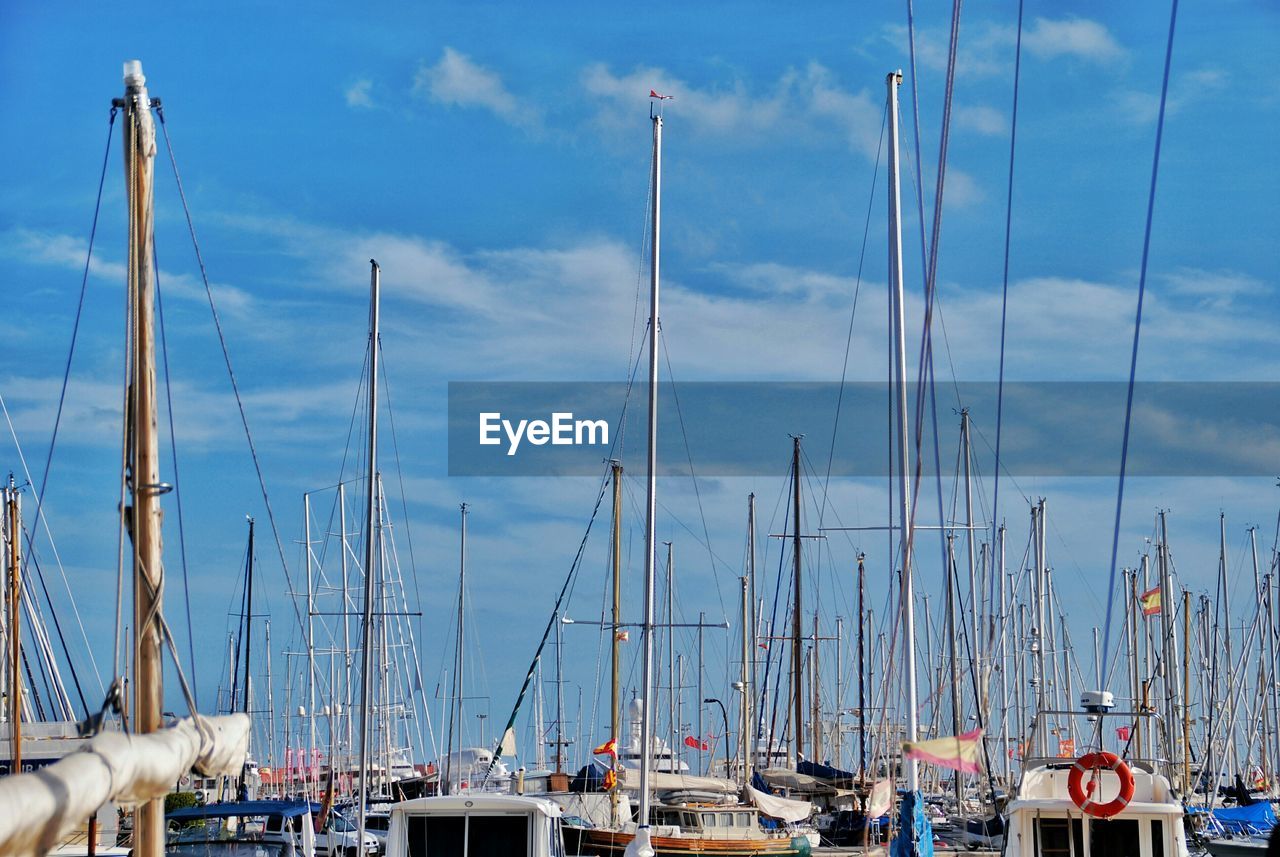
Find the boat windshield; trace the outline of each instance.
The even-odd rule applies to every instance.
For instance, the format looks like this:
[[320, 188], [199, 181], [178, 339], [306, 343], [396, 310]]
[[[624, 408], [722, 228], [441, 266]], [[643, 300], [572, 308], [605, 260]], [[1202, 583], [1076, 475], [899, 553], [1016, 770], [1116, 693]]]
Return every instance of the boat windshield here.
[[166, 857], [294, 857], [295, 851], [292, 842], [271, 842], [236, 840], [204, 840], [202, 841], [191, 841], [173, 842], [167, 845], [165, 851]]

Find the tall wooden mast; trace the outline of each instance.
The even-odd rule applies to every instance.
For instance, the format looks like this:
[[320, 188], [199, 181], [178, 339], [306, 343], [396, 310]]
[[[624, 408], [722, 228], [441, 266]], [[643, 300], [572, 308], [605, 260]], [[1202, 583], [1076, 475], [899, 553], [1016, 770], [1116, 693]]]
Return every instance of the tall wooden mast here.
[[[149, 94], [140, 61], [127, 61], [124, 67], [125, 159], [129, 246], [127, 270], [130, 342], [130, 364], [126, 414], [128, 507], [124, 512], [133, 543], [134, 649], [134, 684], [133, 729], [139, 733], [155, 732], [162, 727], [163, 695], [162, 640], [162, 607], [163, 583], [160, 494], [166, 490], [159, 477], [154, 325], [153, 182], [156, 141]], [[140, 857], [159, 857], [164, 847], [163, 801], [157, 799], [139, 805], [134, 822], [134, 853]]]

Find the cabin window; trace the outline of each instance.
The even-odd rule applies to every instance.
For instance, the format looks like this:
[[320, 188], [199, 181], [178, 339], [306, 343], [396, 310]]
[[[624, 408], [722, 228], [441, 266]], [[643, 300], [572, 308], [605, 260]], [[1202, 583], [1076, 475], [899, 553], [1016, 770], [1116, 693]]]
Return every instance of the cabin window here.
[[1163, 828], [1164, 824], [1162, 819], [1152, 819], [1151, 824], [1152, 828], [1151, 835], [1151, 851], [1152, 857], [1161, 857], [1165, 854], [1164, 843], [1164, 833]]
[[693, 813], [683, 813], [683, 826], [689, 829], [697, 829], [697, 816]]
[[701, 813], [701, 819], [702, 827], [705, 829], [710, 829], [715, 827], [715, 816], [711, 813]]
[[[529, 820], [528, 816], [499, 816], [471, 817], [468, 832], [466, 857], [524, 857], [529, 851]], [[447, 853], [459, 854], [460, 852], [439, 852], [429, 857], [443, 857]]]
[[430, 816], [409, 814], [407, 820], [408, 857], [437, 857], [437, 855], [463, 855], [465, 838], [465, 817], [461, 815], [434, 815]]
[[740, 827], [750, 828], [751, 824], [751, 813], [741, 812], [737, 814], [737, 825]]
[[1090, 824], [1090, 857], [1129, 857], [1140, 854], [1140, 822], [1136, 819], [1093, 819]]

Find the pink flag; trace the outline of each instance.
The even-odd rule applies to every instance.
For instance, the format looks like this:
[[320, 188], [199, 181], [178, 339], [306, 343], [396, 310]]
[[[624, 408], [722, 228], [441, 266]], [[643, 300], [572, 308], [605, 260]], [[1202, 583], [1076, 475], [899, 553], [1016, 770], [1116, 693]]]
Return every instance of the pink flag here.
[[952, 736], [923, 741], [902, 743], [904, 757], [918, 760], [941, 767], [968, 773], [980, 773], [980, 756], [982, 745], [982, 729], [977, 729], [958, 736]]

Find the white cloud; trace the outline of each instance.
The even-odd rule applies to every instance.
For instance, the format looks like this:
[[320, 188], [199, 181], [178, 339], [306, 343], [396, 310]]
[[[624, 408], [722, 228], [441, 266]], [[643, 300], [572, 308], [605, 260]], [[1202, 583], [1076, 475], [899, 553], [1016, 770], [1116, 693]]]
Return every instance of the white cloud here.
[[962, 208], [966, 208], [977, 204], [983, 201], [986, 195], [977, 181], [968, 173], [955, 167], [948, 167], [946, 174], [946, 181], [944, 191], [944, 200], [947, 205]]
[[1036, 18], [1029, 29], [1024, 32], [1023, 45], [1030, 54], [1040, 59], [1052, 59], [1060, 57], [1068, 57], [1100, 63], [1114, 62], [1124, 58], [1126, 53], [1104, 25], [1089, 19], [1072, 17], [1059, 20]]
[[[16, 228], [0, 234], [0, 255], [21, 256], [27, 261], [32, 261], [76, 271], [83, 271], [88, 248], [87, 242], [77, 237], [39, 232], [22, 228]], [[159, 275], [162, 294], [202, 302], [207, 300], [203, 284], [198, 278], [185, 273], [176, 273], [161, 269]], [[245, 290], [226, 284], [211, 283], [210, 287], [214, 294], [219, 311], [247, 317], [253, 307], [253, 299]], [[126, 267], [124, 263], [104, 258], [104, 252], [99, 246], [89, 264], [89, 273], [94, 277], [123, 283], [126, 277]]]
[[1258, 298], [1269, 294], [1271, 289], [1259, 279], [1243, 273], [1228, 270], [1220, 271], [1211, 271], [1195, 268], [1181, 268], [1162, 277], [1169, 285], [1173, 293], [1194, 298], [1200, 307], [1218, 310], [1230, 308], [1238, 297]]
[[537, 125], [537, 115], [508, 90], [498, 73], [475, 62], [469, 57], [451, 47], [445, 47], [441, 58], [433, 65], [420, 67], [414, 79], [413, 93], [436, 103], [466, 108], [478, 108], [487, 110], [508, 123], [519, 126]]
[[810, 63], [803, 71], [789, 70], [770, 84], [756, 84], [739, 78], [723, 86], [701, 87], [685, 81], [660, 68], [642, 67], [624, 75], [617, 75], [604, 64], [593, 64], [583, 71], [582, 83], [587, 95], [597, 103], [597, 122], [610, 130], [630, 126], [631, 118], [652, 89], [675, 97], [665, 108], [695, 132], [722, 141], [749, 139], [754, 143], [770, 133], [784, 131], [789, 139], [830, 135], [846, 140], [851, 148], [873, 157], [879, 137], [882, 101], [864, 89], [855, 91], [842, 88], [832, 72], [820, 64]]
[[1003, 112], [995, 108], [985, 105], [957, 106], [954, 112], [954, 119], [957, 129], [973, 131], [981, 135], [996, 136], [1005, 134], [1007, 130], [1007, 122]]
[[[1024, 31], [1022, 42], [1027, 55], [1045, 61], [1066, 58], [1100, 64], [1124, 60], [1126, 52], [1105, 25], [1089, 19], [1071, 17], [1057, 20], [1037, 17]], [[959, 77], [981, 78], [1012, 74], [1017, 36], [1016, 28], [1008, 26], [982, 22], [963, 27], [958, 48], [957, 73]], [[919, 68], [936, 72], [945, 70], [948, 58], [949, 31], [939, 28], [916, 28], [916, 60]], [[908, 31], [906, 26], [896, 24], [883, 27], [879, 34], [879, 40], [901, 49], [904, 58], [908, 53]]]
[[[1171, 81], [1166, 102], [1166, 116], [1173, 116], [1189, 106], [1219, 93], [1227, 86], [1228, 76], [1223, 70], [1213, 67], [1202, 67], [1173, 77]], [[1114, 96], [1116, 103], [1125, 119], [1134, 124], [1150, 124], [1158, 120], [1160, 97], [1158, 89], [1143, 91], [1124, 89]]]
[[370, 79], [364, 78], [353, 82], [344, 92], [346, 102], [349, 107], [362, 108], [369, 108], [374, 106], [371, 96], [372, 83]]

